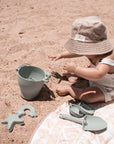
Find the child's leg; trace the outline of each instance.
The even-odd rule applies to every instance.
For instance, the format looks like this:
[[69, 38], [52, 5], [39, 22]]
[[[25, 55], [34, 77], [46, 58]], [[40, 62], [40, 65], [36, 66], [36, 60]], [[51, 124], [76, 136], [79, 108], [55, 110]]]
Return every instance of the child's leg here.
[[99, 102], [103, 102], [105, 101], [105, 97], [102, 91], [97, 87], [91, 87], [84, 89], [80, 89], [73, 86], [69, 87], [71, 86], [67, 86], [66, 88], [62, 88], [62, 87], [57, 89], [56, 92], [57, 90], [58, 95], [63, 95], [61, 96], [68, 94], [70, 94], [73, 98], [84, 101], [84, 102], [91, 103]]
[[75, 74], [67, 73], [68, 74], [63, 74], [65, 77], [66, 75], [66, 77], [71, 84], [72, 82], [72, 84], [76, 82], [78, 78]]
[[[59, 96], [64, 96], [68, 94], [69, 94], [75, 99], [79, 99], [79, 96], [81, 96], [77, 93], [77, 89], [73, 89], [71, 86], [67, 86], [63, 87], [62, 86], [58, 88], [57, 87], [56, 91]], [[78, 90], [79, 92], [80, 90], [81, 89]]]

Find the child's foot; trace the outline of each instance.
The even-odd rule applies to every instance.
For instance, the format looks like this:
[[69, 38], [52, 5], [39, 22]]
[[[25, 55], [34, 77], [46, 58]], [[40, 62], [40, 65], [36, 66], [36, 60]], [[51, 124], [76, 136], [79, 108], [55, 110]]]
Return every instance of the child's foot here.
[[67, 87], [60, 87], [56, 89], [57, 94], [60, 96], [64, 96], [68, 94], [69, 92], [69, 88]]
[[56, 89], [57, 94], [60, 96], [64, 96], [68, 94], [75, 99], [79, 99], [79, 95], [82, 90], [76, 88], [72, 86], [73, 87], [66, 85], [68, 86], [62, 87], [62, 86]]
[[67, 77], [68, 81], [73, 84], [74, 83], [76, 82], [78, 78], [75, 74], [68, 73], [66, 74], [62, 74]]

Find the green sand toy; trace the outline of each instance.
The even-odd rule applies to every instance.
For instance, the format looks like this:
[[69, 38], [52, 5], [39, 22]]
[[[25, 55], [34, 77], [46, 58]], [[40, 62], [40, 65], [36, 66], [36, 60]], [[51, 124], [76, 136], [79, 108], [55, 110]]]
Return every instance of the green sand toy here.
[[37, 115], [35, 111], [34, 107], [33, 107], [30, 105], [23, 105], [16, 113], [16, 114], [9, 113], [8, 119], [7, 117], [6, 119], [1, 121], [2, 124], [8, 125], [8, 131], [11, 132], [12, 132], [14, 127], [16, 124], [23, 125], [24, 125], [24, 121], [20, 118], [26, 114], [25, 111], [26, 110], [30, 110], [29, 114], [28, 115], [28, 116], [33, 117], [37, 117]]
[[19, 85], [22, 98], [26, 99], [27, 100], [31, 100], [37, 96], [39, 96], [37, 95], [41, 92], [40, 91], [42, 88], [45, 82], [48, 83], [49, 81], [50, 76], [51, 78], [51, 74], [47, 72], [46, 72], [40, 68], [39, 67], [31, 66], [30, 65], [25, 63], [26, 64], [24, 64], [20, 66], [16, 69], [18, 72], [18, 83]]
[[82, 118], [77, 118], [73, 116], [71, 116], [64, 114], [60, 114], [59, 117], [66, 120], [71, 120], [69, 121], [75, 122], [81, 124], [82, 124], [84, 130], [89, 131], [96, 132], [100, 131], [108, 129], [107, 128], [107, 124], [102, 118], [95, 116], [87, 115]]
[[93, 115], [94, 113], [94, 109], [93, 111], [92, 107], [89, 107], [91, 106], [83, 102], [79, 102], [81, 103], [75, 104], [70, 103], [69, 108], [69, 110], [70, 114], [77, 117], [81, 117], [85, 115], [85, 114], [89, 115]]

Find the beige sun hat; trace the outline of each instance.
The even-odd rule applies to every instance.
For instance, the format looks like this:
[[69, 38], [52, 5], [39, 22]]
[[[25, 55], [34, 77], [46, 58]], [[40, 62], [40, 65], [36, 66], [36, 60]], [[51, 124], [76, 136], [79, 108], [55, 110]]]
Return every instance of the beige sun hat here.
[[65, 46], [68, 51], [72, 53], [75, 53], [79, 55], [98, 55], [105, 54], [112, 51], [113, 50], [112, 46], [107, 38], [107, 34], [106, 27], [99, 17], [95, 16], [88, 16], [90, 17], [85, 17], [79, 18], [74, 21], [72, 25], [71, 36], [71, 38], [66, 42]]

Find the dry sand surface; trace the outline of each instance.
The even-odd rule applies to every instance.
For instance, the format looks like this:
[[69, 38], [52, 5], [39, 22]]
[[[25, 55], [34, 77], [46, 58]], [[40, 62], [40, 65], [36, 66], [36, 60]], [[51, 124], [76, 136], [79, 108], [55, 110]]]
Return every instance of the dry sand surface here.
[[[31, 136], [37, 125], [39, 125], [48, 114], [53, 111], [59, 106], [63, 103], [73, 99], [69, 95], [65, 97], [59, 97], [56, 93], [56, 87], [59, 85], [69, 85], [69, 82], [64, 80], [60, 81], [60, 78], [51, 77], [48, 84], [45, 84], [39, 95], [35, 100], [31, 101], [27, 101], [21, 98], [19, 86], [17, 80], [17, 73], [16, 68], [24, 63], [28, 63], [31, 65], [39, 67], [46, 71], [51, 73], [52, 71], [57, 72], [62, 75], [63, 70], [62, 68], [66, 60], [64, 59], [54, 62], [49, 59], [47, 55], [54, 55], [64, 51], [64, 44], [69, 37], [71, 29], [71, 25], [74, 20], [79, 17], [94, 15], [101, 17], [108, 28], [108, 37], [113, 40], [114, 32], [114, 0], [0, 0], [0, 121], [8, 117], [8, 113], [15, 113], [19, 110], [21, 106], [27, 104], [32, 105], [35, 109], [38, 116], [37, 118], [31, 118], [27, 116], [27, 115], [21, 118], [25, 121], [25, 126], [16, 125], [11, 133], [8, 132], [7, 125], [0, 124], [0, 144], [27, 144], [29, 141]], [[87, 63], [87, 60], [83, 57], [81, 58], [75, 59], [76, 63], [83, 65]]]

